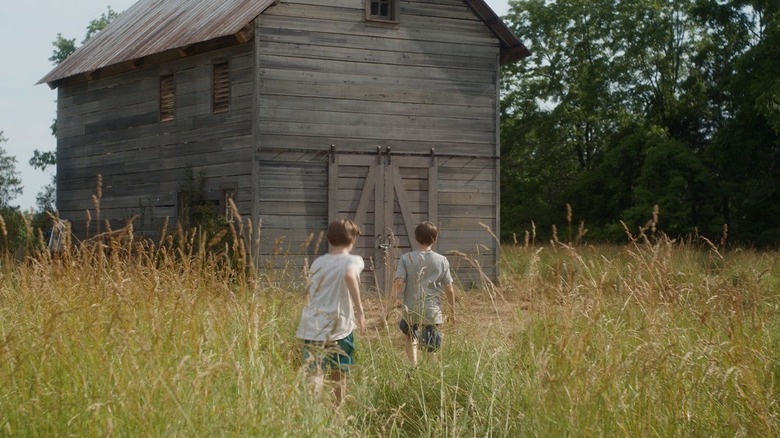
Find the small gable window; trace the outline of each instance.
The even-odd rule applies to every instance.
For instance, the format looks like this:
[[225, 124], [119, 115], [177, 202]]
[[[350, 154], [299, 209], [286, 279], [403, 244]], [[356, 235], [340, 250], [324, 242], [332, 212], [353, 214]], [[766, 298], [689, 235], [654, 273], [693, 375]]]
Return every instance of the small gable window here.
[[400, 0], [366, 0], [366, 15], [368, 20], [392, 22], [397, 22], [400, 14]]
[[221, 113], [229, 111], [230, 93], [230, 71], [228, 62], [221, 62], [213, 65], [212, 84], [212, 109], [213, 113]]
[[175, 110], [175, 88], [174, 75], [165, 75], [160, 77], [159, 96], [159, 105], [160, 121], [169, 121], [174, 120]]

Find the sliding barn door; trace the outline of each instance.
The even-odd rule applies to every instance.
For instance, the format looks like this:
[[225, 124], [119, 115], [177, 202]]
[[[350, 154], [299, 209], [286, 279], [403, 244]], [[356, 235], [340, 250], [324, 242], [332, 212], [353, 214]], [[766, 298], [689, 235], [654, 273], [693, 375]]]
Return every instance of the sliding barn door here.
[[436, 159], [430, 156], [393, 154], [387, 149], [379, 149], [372, 154], [331, 151], [328, 179], [328, 212], [329, 220], [342, 217], [354, 220], [361, 226], [363, 234], [358, 241], [353, 252], [363, 257], [366, 264], [366, 275], [364, 281], [381, 292], [389, 292], [398, 257], [414, 247], [414, 230], [417, 224], [426, 220], [437, 222], [437, 201], [436, 197], [437, 173]]

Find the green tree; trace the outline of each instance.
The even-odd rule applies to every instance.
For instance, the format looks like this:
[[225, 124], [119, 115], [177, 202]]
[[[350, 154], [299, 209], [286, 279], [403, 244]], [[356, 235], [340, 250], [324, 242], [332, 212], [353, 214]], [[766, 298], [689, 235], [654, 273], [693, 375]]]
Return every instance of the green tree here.
[[[56, 175], [52, 175], [52, 179], [50, 183], [44, 186], [36, 196], [36, 204], [38, 212], [51, 212], [56, 210]], [[29, 165], [44, 172], [48, 167], [56, 165], [56, 154], [51, 151], [42, 152], [35, 148], [33, 156], [29, 161]], [[36, 218], [36, 224], [43, 226], [48, 222], [47, 218]]]
[[[52, 55], [49, 59], [54, 65], [58, 65], [77, 50], [76, 38], [69, 39], [64, 37], [59, 32], [53, 44], [54, 48]], [[103, 29], [120, 15], [108, 5], [107, 11], [98, 18], [91, 20], [86, 29], [86, 35], [82, 41], [82, 45], [93, 36]]]
[[[710, 193], [713, 179], [711, 169], [706, 166], [703, 155], [712, 134], [714, 112], [708, 107], [710, 90], [703, 80], [698, 62], [704, 44], [711, 40], [709, 28], [700, 20], [695, 19], [698, 1], [656, 0], [635, 0], [616, 4], [615, 38], [627, 73], [616, 87], [625, 98], [624, 103], [639, 122], [639, 132], [633, 131], [627, 138], [621, 138], [625, 131], [614, 132], [611, 144], [619, 146], [619, 151], [632, 146], [638, 150], [633, 155], [636, 161], [622, 163], [629, 170], [609, 169], [609, 163], [601, 169], [601, 178], [613, 180], [618, 174], [631, 192], [630, 205], [625, 204], [617, 216], [611, 214], [593, 218], [600, 225], [607, 226], [621, 219], [634, 225], [643, 224], [650, 217], [654, 205], [660, 205], [662, 227], [669, 234], [684, 234], [697, 230], [720, 230], [712, 222], [716, 220], [712, 206], [714, 201]], [[575, 196], [587, 196], [589, 192], [577, 192]]]
[[665, 135], [659, 135], [657, 139], [647, 146], [634, 193], [635, 199], [634, 205], [623, 212], [624, 219], [635, 226], [645, 223], [649, 219], [655, 205], [660, 206], [660, 212], [658, 226], [666, 233], [672, 236], [682, 236], [694, 234], [698, 231], [710, 236], [715, 236], [721, 229], [720, 225], [709, 221], [714, 215], [709, 200], [713, 199], [714, 186], [712, 174], [702, 161], [687, 144]]
[[504, 85], [502, 102], [504, 114], [526, 116], [541, 113], [549, 117], [544, 126], [555, 131], [555, 144], [549, 146], [567, 150], [575, 170], [588, 170], [598, 161], [608, 135], [622, 121], [625, 111], [614, 91], [624, 69], [620, 64], [622, 60], [611, 37], [615, 20], [613, 2], [608, 0], [562, 0], [551, 2], [541, 0], [513, 1], [511, 15], [516, 33], [527, 39], [533, 51], [530, 60], [506, 66], [503, 71]]
[[98, 18], [91, 20], [87, 27], [87, 31], [85, 36], [82, 42], [82, 44], [86, 43], [90, 38], [105, 28], [109, 24], [117, 18], [120, 14], [112, 9], [111, 6], [107, 6], [107, 11]]
[[56, 165], [56, 153], [52, 151], [48, 151], [42, 152], [37, 149], [35, 149], [32, 157], [29, 161], [29, 165], [35, 168], [40, 170], [45, 171], [47, 167]]
[[27, 237], [25, 222], [24, 218], [19, 210], [19, 206], [12, 206], [10, 203], [16, 196], [22, 193], [22, 187], [19, 173], [16, 169], [16, 158], [7, 154], [6, 150], [1, 146], [9, 140], [4, 136], [4, 132], [0, 130], [0, 216], [3, 220], [0, 232], [0, 254], [9, 252], [13, 253], [18, 249], [24, 246]]
[[[17, 161], [15, 157], [8, 155], [4, 148], [0, 146], [0, 208], [6, 208], [10, 207], [10, 202], [17, 196], [23, 193], [23, 189], [21, 180], [19, 177], [20, 173], [16, 169], [16, 165]], [[3, 136], [4, 132], [0, 130], [0, 145], [5, 143], [9, 140]]]
[[747, 3], [753, 3], [754, 11], [749, 29], [755, 42], [737, 60], [734, 66], [735, 74], [726, 91], [732, 98], [729, 115], [715, 136], [709, 156], [723, 189], [720, 201], [720, 211], [732, 234], [741, 240], [760, 245], [777, 243], [780, 239], [780, 173], [780, 79], [777, 74], [780, 69], [780, 16], [779, 7], [775, 2], [735, 2], [731, 7], [730, 14], [742, 14]]
[[615, 90], [626, 70], [613, 39], [614, 4], [607, 0], [562, 0], [551, 2], [540, 0], [512, 1], [509, 19], [516, 34], [521, 36], [531, 48], [532, 55], [528, 60], [503, 67], [502, 73], [502, 228], [505, 236], [527, 229], [531, 220], [548, 226], [562, 217], [568, 194], [582, 174], [592, 170], [600, 161], [611, 134], [630, 118]]
[[61, 33], [58, 33], [56, 39], [52, 44], [54, 48], [52, 56], [47, 59], [55, 65], [59, 64], [76, 51], [76, 38], [68, 39], [63, 37]]
[[644, 225], [652, 208], [648, 210], [641, 210], [645, 215], [638, 218], [626, 219], [624, 213], [637, 205], [636, 193], [648, 148], [655, 143], [666, 140], [666, 134], [661, 128], [649, 129], [641, 123], [624, 126], [610, 140], [603, 159], [593, 171], [581, 176], [573, 189], [570, 203], [574, 210], [588, 221], [589, 237], [604, 241], [622, 241], [626, 235], [623, 226], [613, 218], [624, 219], [632, 228], [638, 225]]
[[[507, 21], [528, 44], [533, 54], [529, 59], [502, 69], [502, 230], [504, 237], [526, 228], [533, 217], [542, 228], [564, 219], [565, 204], [571, 203], [596, 238], [613, 238], [620, 235], [619, 220], [643, 224], [658, 203], [668, 232], [677, 234], [695, 230], [711, 234], [720, 232], [747, 200], [755, 198], [752, 209], [778, 196], [770, 187], [777, 187], [776, 126], [780, 126], [777, 40], [772, 38], [778, 6], [774, 2], [702, 0], [635, 0], [619, 2], [596, 0], [513, 0]], [[754, 188], [735, 189], [750, 166], [727, 168], [737, 162], [760, 158], [763, 177], [752, 178]], [[762, 209], [761, 224], [780, 220], [780, 213]], [[742, 154], [735, 162], [727, 157]]]

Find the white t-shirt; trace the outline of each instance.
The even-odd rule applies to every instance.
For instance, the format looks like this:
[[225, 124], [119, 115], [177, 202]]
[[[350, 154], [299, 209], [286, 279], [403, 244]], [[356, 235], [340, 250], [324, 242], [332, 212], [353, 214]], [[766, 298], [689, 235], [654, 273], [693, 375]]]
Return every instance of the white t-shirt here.
[[326, 254], [317, 258], [310, 267], [309, 282], [309, 302], [303, 309], [300, 323], [295, 336], [301, 339], [316, 341], [333, 341], [341, 339], [349, 335], [356, 327], [353, 306], [346, 283], [345, 276], [348, 271], [354, 271], [358, 276], [364, 268], [364, 262], [362, 257], [349, 254], [340, 254], [336, 255]]

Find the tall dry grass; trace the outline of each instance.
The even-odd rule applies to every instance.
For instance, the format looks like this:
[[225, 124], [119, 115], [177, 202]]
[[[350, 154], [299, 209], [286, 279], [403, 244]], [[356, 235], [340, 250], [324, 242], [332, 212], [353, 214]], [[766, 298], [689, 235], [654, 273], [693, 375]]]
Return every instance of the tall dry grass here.
[[131, 232], [112, 232], [106, 238], [69, 246], [57, 257], [43, 251], [17, 264], [7, 259], [0, 270], [0, 435], [7, 436], [285, 436], [696, 436], [777, 436], [780, 432], [778, 393], [780, 373], [780, 260], [777, 252], [728, 251], [705, 242], [676, 242], [650, 231], [621, 247], [594, 247], [556, 241], [537, 245], [532, 238], [504, 248], [501, 283], [459, 295], [457, 324], [447, 326], [443, 351], [427, 356], [414, 373], [406, 368], [396, 320], [383, 321], [379, 297], [367, 297], [370, 333], [357, 339], [356, 367], [350, 376], [349, 398], [338, 409], [327, 399], [317, 400], [307, 391], [300, 367], [300, 345], [293, 335], [305, 296], [299, 282], [290, 281], [290, 273], [255, 275], [235, 249], [206, 250], [213, 241], [196, 233], [172, 235], [155, 243], [134, 241]]

